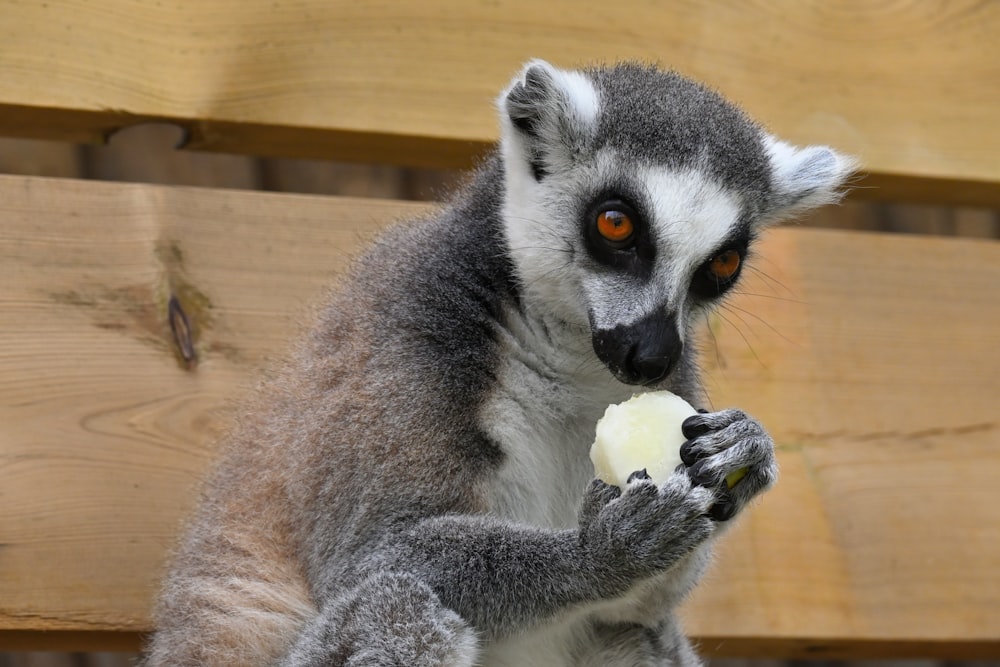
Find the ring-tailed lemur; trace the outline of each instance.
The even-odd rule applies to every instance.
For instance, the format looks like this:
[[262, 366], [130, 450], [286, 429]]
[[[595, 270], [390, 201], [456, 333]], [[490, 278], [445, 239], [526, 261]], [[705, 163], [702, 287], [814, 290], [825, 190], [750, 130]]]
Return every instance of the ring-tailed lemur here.
[[[706, 413], [685, 421], [684, 465], [659, 487], [639, 473], [622, 490], [595, 480], [587, 454], [604, 407], [648, 388], [668, 388], [697, 404], [703, 402], [691, 339], [693, 324], [736, 282], [752, 242], [764, 226], [790, 213], [833, 200], [852, 167], [849, 160], [825, 147], [795, 148], [770, 136], [717, 94], [678, 75], [635, 63], [569, 72], [538, 61], [528, 63], [498, 100], [503, 139], [462, 192], [440, 212], [385, 232], [343, 280], [286, 369], [264, 383], [230, 435], [162, 591], [146, 665], [404, 666], [651, 665], [698, 662], [674, 617], [675, 606], [695, 584], [719, 527], [775, 479], [773, 442], [758, 423], [737, 409]], [[729, 492], [721, 480], [742, 466], [751, 472]]]

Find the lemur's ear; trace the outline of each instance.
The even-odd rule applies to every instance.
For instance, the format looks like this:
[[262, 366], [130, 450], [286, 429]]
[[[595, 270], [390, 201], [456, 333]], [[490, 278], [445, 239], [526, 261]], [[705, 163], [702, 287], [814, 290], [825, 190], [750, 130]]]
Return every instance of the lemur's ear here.
[[768, 135], [766, 139], [766, 147], [771, 167], [774, 190], [769, 212], [772, 219], [777, 220], [792, 216], [805, 210], [838, 201], [842, 197], [844, 184], [857, 168], [857, 162], [851, 157], [838, 153], [826, 146], [813, 146], [798, 148]]
[[537, 181], [549, 174], [570, 166], [595, 130], [599, 104], [598, 93], [588, 78], [580, 72], [560, 70], [541, 60], [533, 60], [526, 65], [498, 100], [505, 144], [512, 144], [509, 148], [517, 148]]

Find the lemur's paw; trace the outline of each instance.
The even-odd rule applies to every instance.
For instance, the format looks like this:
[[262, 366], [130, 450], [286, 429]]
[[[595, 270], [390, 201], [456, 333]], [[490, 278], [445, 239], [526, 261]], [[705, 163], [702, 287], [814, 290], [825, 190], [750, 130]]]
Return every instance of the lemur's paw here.
[[[740, 410], [728, 409], [718, 412], [701, 414], [690, 417], [683, 422], [682, 431], [688, 439], [680, 449], [681, 460], [688, 468], [688, 474], [695, 485], [715, 489], [719, 499], [711, 510], [711, 517], [722, 522], [733, 517], [756, 496], [774, 483], [778, 473], [773, 440], [760, 424]], [[726, 483], [727, 476], [731, 479], [742, 470], [747, 472], [730, 489]]]
[[621, 495], [621, 489], [616, 486], [610, 485], [599, 479], [594, 478], [585, 493], [579, 513], [578, 522], [581, 532], [585, 532], [593, 521], [607, 504]]
[[711, 536], [716, 526], [709, 516], [710, 508], [716, 503], [717, 495], [712, 489], [694, 485], [685, 471], [680, 467], [659, 487], [640, 471], [632, 476], [623, 492], [595, 479], [587, 493], [581, 513], [580, 538], [583, 547], [598, 569], [622, 577], [636, 578], [650, 575], [670, 567]]

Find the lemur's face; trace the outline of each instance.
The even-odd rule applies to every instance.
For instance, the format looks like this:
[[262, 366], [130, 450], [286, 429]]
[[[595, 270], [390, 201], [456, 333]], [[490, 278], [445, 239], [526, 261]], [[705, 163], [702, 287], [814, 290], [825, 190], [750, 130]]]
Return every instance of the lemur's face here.
[[736, 284], [744, 265], [753, 232], [744, 215], [740, 200], [697, 170], [676, 171], [645, 164], [625, 164], [611, 149], [566, 179], [554, 174], [522, 193], [512, 188], [507, 215], [526, 224], [511, 224], [510, 241], [528, 298], [539, 300], [565, 321], [589, 327], [596, 355], [621, 382], [654, 386], [666, 378], [679, 360], [690, 329], [689, 322]]
[[743, 217], [740, 201], [697, 170], [676, 171], [648, 166], [636, 167], [628, 180], [596, 192], [578, 214], [580, 245], [576, 269], [582, 300], [586, 305], [595, 353], [621, 381], [631, 384], [655, 385], [667, 377], [679, 360], [694, 317], [737, 283], [751, 239], [751, 229]]
[[654, 386], [666, 380], [677, 365], [694, 321], [739, 281], [753, 238], [763, 225], [792, 210], [830, 199], [851, 168], [850, 162], [826, 148], [798, 150], [771, 138], [721, 98], [682, 78], [635, 65], [587, 72], [564, 72], [540, 62], [530, 64], [500, 99], [506, 181], [505, 220], [508, 242], [527, 303], [572, 326], [589, 328], [595, 354], [622, 383]]

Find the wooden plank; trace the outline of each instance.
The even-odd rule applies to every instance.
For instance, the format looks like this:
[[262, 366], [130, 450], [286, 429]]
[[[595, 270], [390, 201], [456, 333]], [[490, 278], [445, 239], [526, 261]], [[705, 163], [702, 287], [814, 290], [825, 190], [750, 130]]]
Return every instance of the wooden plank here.
[[[374, 229], [391, 217], [417, 208], [379, 201], [281, 197], [206, 190], [178, 190], [99, 183], [5, 177], [1, 179], [0, 274], [0, 469], [0, 628], [7, 630], [136, 630], [144, 628], [160, 565], [192, 500], [191, 490], [204, 467], [210, 444], [222, 424], [222, 406], [247, 378], [247, 370], [280, 351], [295, 326], [289, 315], [302, 309], [365, 235], [366, 222]], [[194, 370], [180, 358], [165, 317], [169, 295], [177, 295], [191, 320], [200, 361]]]
[[0, 0], [0, 133], [97, 142], [119, 127], [146, 120], [169, 120], [185, 127], [191, 148], [280, 156], [330, 158], [437, 166], [465, 165], [497, 136], [492, 100], [526, 58], [543, 57], [565, 66], [622, 59], [656, 60], [716, 86], [784, 137], [794, 141], [830, 143], [859, 156], [872, 174], [857, 194], [981, 205], [1000, 205], [1000, 130], [995, 120], [1000, 114], [1000, 3], [965, 0], [948, 3], [892, 2], [720, 2], [711, 6], [677, 1], [667, 5], [636, 0], [581, 5], [577, 0], [470, 2], [455, 0], [369, 3], [329, 0], [276, 3], [265, 0], [228, 0], [151, 3], [134, 0], [72, 0], [56, 4]]
[[1000, 282], [1000, 246], [994, 243], [811, 230], [781, 230], [770, 234], [738, 297], [711, 320], [705, 355], [713, 404], [743, 406], [774, 430], [783, 474], [778, 486], [724, 543], [714, 583], [695, 592], [690, 623], [722, 653], [761, 655], [756, 649], [775, 646], [778, 638], [804, 637], [800, 649], [815, 658], [876, 650], [881, 656], [938, 655], [964, 648], [980, 655], [1000, 656], [1000, 510], [994, 482], [1000, 470], [1000, 436], [997, 407], [1000, 396], [1000, 304], [994, 291]]
[[[712, 320], [704, 344], [713, 404], [742, 406], [766, 423], [777, 439], [783, 476], [777, 487], [727, 537], [716, 565], [687, 608], [687, 625], [709, 655], [834, 656], [936, 655], [949, 658], [1000, 654], [1000, 598], [995, 585], [1000, 566], [1000, 507], [995, 501], [1000, 467], [996, 404], [1000, 393], [998, 356], [1000, 247], [994, 242], [781, 228], [768, 234], [742, 292]], [[191, 490], [205, 467], [213, 439], [225, 425], [225, 401], [235, 399], [255, 369], [280, 353], [301, 314], [366, 235], [390, 218], [425, 209], [417, 205], [363, 200], [3, 177], [0, 189], [0, 457], [0, 643], [42, 641], [41, 629], [72, 642], [80, 633], [119, 632], [126, 643], [148, 628], [147, 609], [168, 548], [193, 501]], [[169, 293], [179, 295], [194, 324], [197, 365], [180, 360], [165, 319]]]

